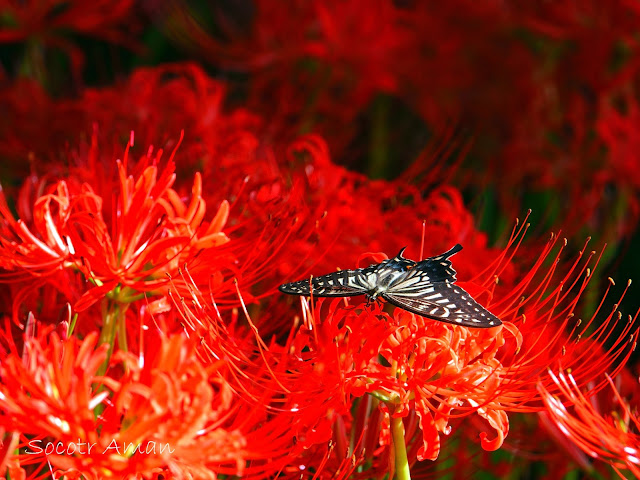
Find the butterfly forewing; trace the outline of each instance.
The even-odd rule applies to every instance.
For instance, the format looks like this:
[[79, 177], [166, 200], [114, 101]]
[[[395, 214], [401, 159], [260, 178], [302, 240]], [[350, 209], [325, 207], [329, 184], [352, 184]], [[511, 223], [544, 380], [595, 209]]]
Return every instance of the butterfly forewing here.
[[308, 280], [304, 280], [296, 282], [284, 284], [279, 287], [280, 292], [289, 294], [320, 297], [338, 297], [364, 295], [371, 288], [367, 278], [371, 274], [370, 267], [366, 269], [337, 271], [330, 274], [318, 277], [312, 277]]

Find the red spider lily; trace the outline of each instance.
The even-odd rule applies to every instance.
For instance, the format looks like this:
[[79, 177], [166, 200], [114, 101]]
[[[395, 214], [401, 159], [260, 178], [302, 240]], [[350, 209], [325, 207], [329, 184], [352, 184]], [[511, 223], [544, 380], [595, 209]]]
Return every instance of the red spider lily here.
[[89, 5], [77, 1], [49, 0], [48, 1], [10, 2], [3, 5], [3, 13], [13, 21], [14, 27], [10, 28], [11, 23], [8, 22], [4, 24], [5, 29], [0, 33], [0, 41], [5, 42], [22, 40], [32, 35], [41, 35], [47, 31], [54, 32], [62, 28], [66, 28], [87, 34], [91, 34], [117, 42], [122, 42], [125, 38], [123, 32], [119, 32], [115, 29], [109, 30], [104, 27], [113, 26], [128, 16], [133, 2], [129, 0], [121, 0], [115, 3], [111, 2], [96, 2]]
[[[201, 67], [191, 63], [180, 63], [137, 69], [120, 86], [100, 89], [87, 89], [79, 100], [56, 103], [54, 108], [79, 112], [85, 123], [68, 129], [83, 133], [92, 122], [98, 124], [101, 143], [114, 143], [120, 145], [126, 140], [119, 125], [126, 124], [136, 132], [137, 141], [143, 145], [159, 145], [166, 149], [173, 149], [178, 142], [182, 146], [176, 154], [183, 169], [196, 164], [205, 171], [210, 171], [215, 174], [244, 166], [244, 171], [237, 176], [239, 180], [254, 171], [247, 166], [261, 158], [258, 151], [260, 144], [257, 134], [264, 121], [255, 114], [243, 108], [224, 109], [228, 87], [219, 80], [209, 77]], [[186, 132], [185, 139], [179, 136], [180, 131]]]
[[[321, 259], [315, 259], [314, 269], [330, 269], [352, 267], [363, 251], [398, 251], [406, 245], [408, 253], [416, 257], [424, 247], [432, 251], [444, 251], [456, 243], [462, 243], [465, 247], [464, 255], [469, 254], [481, 259], [490, 259], [497, 252], [487, 246], [487, 236], [476, 228], [473, 217], [465, 206], [460, 192], [452, 186], [440, 186], [425, 194], [418, 189], [401, 181], [370, 180], [365, 176], [336, 165], [332, 161], [326, 144], [322, 138], [314, 135], [303, 137], [290, 144], [287, 158], [292, 162], [303, 162], [299, 168], [291, 168], [288, 173], [305, 184], [305, 201], [312, 208], [311, 219], [320, 218], [320, 227], [315, 235], [318, 246], [309, 243], [291, 245], [304, 251], [292, 258], [314, 255], [318, 248], [326, 249]], [[463, 274], [476, 273], [487, 265], [462, 262], [461, 267]], [[422, 239], [416, 234], [422, 231]], [[469, 273], [466, 268], [475, 270]]]
[[559, 370], [557, 375], [549, 370], [549, 375], [557, 388], [558, 394], [551, 394], [544, 386], [540, 385], [540, 393], [547, 409], [545, 413], [549, 421], [568, 442], [570, 446], [576, 447], [590, 457], [609, 463], [621, 477], [625, 478], [622, 471], [631, 472], [636, 477], [640, 476], [640, 436], [637, 432], [640, 426], [638, 417], [629, 407], [616, 389], [611, 378], [607, 374], [606, 378], [617, 402], [617, 411], [603, 412], [599, 410], [591, 392], [583, 393], [580, 387], [571, 374], [564, 370]]
[[[247, 39], [237, 31], [229, 32], [232, 41], [223, 44], [209, 35], [196, 18], [192, 17], [181, 2], [164, 2], [164, 16], [167, 33], [174, 39], [204, 58], [214, 58], [227, 68], [240, 68], [262, 72], [252, 80], [250, 104], [259, 105], [267, 117], [275, 119], [277, 125], [295, 129], [308, 121], [322, 122], [323, 126], [320, 130], [333, 140], [344, 136], [341, 131], [350, 131], [357, 112], [364, 107], [377, 91], [397, 91], [397, 77], [394, 66], [410, 44], [412, 32], [397, 28], [408, 15], [393, 6], [392, 2], [375, 0], [375, 4], [363, 9], [360, 2], [313, 2], [297, 1], [290, 3], [286, 9], [276, 2], [256, 1], [257, 16]], [[259, 97], [267, 92], [280, 100], [267, 106]], [[330, 90], [341, 98], [328, 101], [325, 92]], [[301, 120], [297, 117], [304, 111], [309, 112], [309, 118]], [[297, 28], [293, 28], [292, 19], [298, 17]], [[303, 64], [305, 60], [313, 62], [313, 68]], [[315, 99], [309, 105], [309, 91]], [[376, 22], [376, 18], [385, 18], [386, 22]], [[377, 13], [367, 19], [369, 11]], [[290, 88], [294, 83], [301, 88]]]
[[[199, 215], [204, 201], [211, 208], [221, 208], [219, 220], [225, 220], [226, 198], [235, 198], [237, 215], [226, 228], [239, 240], [231, 256], [228, 250], [193, 248], [173, 258], [172, 266], [166, 271], [157, 270], [157, 278], [147, 278], [143, 281], [151, 290], [153, 281], [166, 285], [168, 272], [181, 284], [176, 266], [182, 267], [188, 257], [191, 275], [200, 279], [202, 289], [210, 280], [210, 274], [214, 273], [213, 287], [220, 281], [218, 269], [210, 270], [212, 262], [222, 262], [239, 279], [245, 298], [259, 297], [273, 289], [280, 281], [269, 281], [270, 261], [292, 235], [302, 244], [316, 228], [315, 218], [305, 221], [308, 216], [300, 199], [301, 185], [287, 186], [276, 161], [284, 162], [284, 157], [277, 159], [270, 149], [261, 145], [253, 131], [261, 120], [240, 108], [227, 113], [223, 111], [224, 85], [206, 76], [201, 68], [188, 64], [137, 70], [121, 87], [86, 91], [80, 100], [53, 102], [41, 94], [33, 96], [41, 103], [36, 110], [64, 120], [63, 126], [54, 121], [52, 136], [42, 144], [33, 143], [33, 127], [23, 116], [30, 94], [15, 99], [8, 93], [4, 102], [19, 119], [4, 126], [5, 151], [8, 156], [25, 156], [32, 148], [35, 156], [33, 170], [39, 173], [46, 166], [47, 175], [39, 179], [32, 175], [21, 191], [17, 208], [20, 216], [28, 225], [33, 216], [32, 207], [44, 193], [48, 181], [64, 179], [72, 195], [85, 181], [102, 201], [102, 214], [106, 221], [117, 212], [111, 200], [115, 186], [108, 179], [119, 177], [108, 146], [116, 142], [122, 133], [113, 126], [131, 124], [140, 128], [141, 137], [173, 148], [172, 158], [180, 159], [179, 177], [171, 187], [171, 203], [190, 194], [183, 178], [196, 161], [203, 162], [203, 181], [209, 188], [196, 185], [199, 198], [194, 200]], [[79, 296], [72, 280], [64, 279], [56, 284], [74, 301]], [[190, 128], [178, 150], [175, 136], [182, 126]], [[79, 141], [77, 150], [63, 144], [77, 145], [77, 137], [90, 136], [91, 142]], [[150, 162], [154, 154], [151, 148], [142, 162]], [[43, 113], [42, 121], [50, 125], [51, 119]], [[91, 254], [98, 257], [100, 252], [96, 245]], [[218, 303], [223, 304], [226, 298], [217, 296]], [[104, 262], [102, 258], [93, 258], [101, 266]], [[251, 288], [262, 282], [262, 288]], [[24, 300], [18, 295], [17, 304]], [[236, 306], [237, 301], [226, 299]], [[94, 129], [87, 131], [92, 122]]]
[[[448, 435], [459, 418], [477, 414], [486, 422], [480, 435], [483, 448], [493, 450], [501, 446], [509, 430], [508, 412], [541, 411], [544, 407], [539, 390], [541, 384], [551, 392], [558, 391], [546, 371], [561, 364], [570, 366], [577, 381], [585, 384], [607, 371], [614, 373], [625, 363], [632, 349], [636, 335], [635, 318], [623, 323], [621, 332], [612, 337], [613, 325], [620, 319], [615, 309], [600, 325], [583, 338], [564, 331], [580, 296], [591, 277], [586, 265], [580, 266], [580, 256], [555, 286], [550, 286], [562, 248], [546, 273], [541, 269], [558, 237], [554, 236], [530, 272], [519, 282], [504, 288], [497, 286], [495, 280], [515, 253], [508, 250], [485, 272], [479, 275], [474, 282], [459, 282], [463, 287], [480, 299], [488, 293], [487, 308], [502, 318], [504, 326], [491, 329], [472, 329], [436, 322], [396, 309], [392, 317], [377, 308], [340, 307], [343, 300], [332, 301], [327, 308], [322, 298], [312, 312], [307, 312], [305, 323], [308, 327], [298, 332], [293, 342], [295, 355], [314, 365], [314, 371], [304, 375], [312, 384], [339, 385], [338, 394], [347, 405], [366, 394], [376, 397], [388, 418], [387, 433], [401, 424], [404, 430], [409, 463], [423, 459], [434, 459], [439, 455], [441, 434]], [[352, 449], [334, 452], [333, 469], [356, 451]], [[397, 446], [398, 437], [380, 444], [376, 456], [384, 457], [384, 447]], [[354, 429], [358, 424], [348, 415], [342, 419], [343, 428]], [[356, 455], [355, 461], [367, 463], [365, 457]], [[592, 385], [594, 390], [604, 388], [601, 382]], [[615, 339], [606, 350], [601, 346]], [[353, 430], [349, 438], [359, 440]], [[585, 328], [593, 324], [596, 312]]]
[[[491, 403], [498, 378], [491, 382], [490, 378], [497, 365], [494, 355], [503, 340], [503, 329], [488, 330], [456, 328], [419, 317], [396, 309], [394, 318], [377, 318], [369, 314], [356, 314], [352, 311], [349, 318], [335, 317], [336, 322], [345, 322], [344, 335], [349, 337], [336, 353], [336, 357], [343, 358], [346, 363], [341, 369], [344, 376], [345, 392], [355, 396], [371, 393], [386, 404], [392, 417], [404, 417], [413, 411], [419, 417], [412, 422], [419, 421], [423, 437], [422, 445], [414, 452], [419, 460], [437, 458], [440, 448], [439, 433], [449, 433], [448, 419], [453, 410], [475, 412], [487, 419], [499, 438], [494, 442], [482, 441], [485, 448], [497, 449], [508, 431], [508, 424], [505, 413]], [[383, 356], [387, 362], [380, 364], [377, 355]], [[373, 331], [373, 321], [380, 327]]]
[[[208, 76], [201, 68], [193, 64], [185, 63], [137, 69], [117, 86], [98, 89], [86, 89], [75, 99], [54, 100], [46, 95], [39, 85], [25, 81], [19, 81], [0, 92], [0, 107], [7, 110], [7, 115], [0, 119], [0, 153], [15, 161], [11, 174], [23, 173], [16, 170], [29, 156], [36, 172], [45, 170], [50, 174], [76, 167], [75, 173], [86, 174], [88, 158], [92, 156], [107, 169], [113, 165], [113, 154], [120, 154], [122, 146], [129, 142], [129, 131], [135, 131], [138, 145], [154, 145], [173, 151], [179, 142], [182, 146], [175, 154], [181, 168], [178, 174], [183, 175], [195, 164], [204, 165], [215, 174], [244, 165], [233, 186], [237, 191], [244, 177], [253, 171], [248, 166], [260, 157], [258, 150], [260, 142], [256, 136], [257, 127], [262, 124], [260, 118], [240, 107], [227, 112], [223, 107], [226, 93], [226, 85]], [[185, 130], [184, 138], [179, 134]]]
[[[13, 218], [5, 199], [1, 199], [0, 207], [3, 223], [0, 257], [5, 281], [32, 280], [25, 288], [55, 280], [60, 280], [59, 273], [65, 272], [69, 279], [81, 273], [94, 287], [86, 290], [81, 298], [68, 298], [76, 303], [76, 309], [82, 310], [106, 296], [117, 302], [125, 303], [133, 301], [142, 292], [162, 293], [168, 286], [167, 274], [175, 275], [186, 260], [195, 257], [198, 252], [225, 244], [230, 240], [222, 231], [227, 220], [229, 209], [228, 203], [223, 201], [213, 219], [205, 222], [205, 208], [200, 177], [196, 174], [190, 203], [185, 203], [171, 187], [175, 181], [174, 166], [171, 158], [163, 171], [154, 165], [140, 165], [141, 173], [136, 179], [127, 173], [128, 152], [125, 152], [124, 162], [118, 162], [118, 179], [112, 184], [108, 178], [98, 179], [98, 190], [118, 192], [112, 205], [104, 201], [110, 196], [97, 194], [89, 184], [78, 184], [72, 179], [60, 181], [36, 201], [33, 208], [31, 225]], [[153, 159], [151, 149], [145, 162], [156, 163], [162, 151]], [[206, 258], [211, 262], [213, 257], [209, 254]]]
[[[630, 97], [626, 101], [626, 114], [623, 115], [611, 108], [606, 109], [601, 115], [597, 124], [597, 133], [608, 150], [608, 165], [600, 170], [595, 178], [592, 204], [597, 203], [596, 197], [609, 185], [615, 185], [617, 196], [625, 202], [629, 210], [629, 224], [621, 224], [618, 228], [628, 228], [635, 224], [634, 220], [640, 217], [640, 202], [638, 192], [640, 192], [640, 169], [637, 154], [637, 148], [640, 137], [640, 132], [637, 126], [640, 119], [640, 112], [637, 102]], [[619, 235], [628, 232], [615, 232]]]
[[[366, 108], [381, 93], [398, 97], [431, 128], [436, 128], [453, 118], [472, 131], [478, 140], [457, 174], [458, 184], [477, 192], [493, 185], [504, 209], [514, 217], [523, 207], [511, 195], [513, 188], [561, 192], [556, 206], [562, 208], [562, 224], [577, 231], [587, 217], [597, 231], [624, 223], [625, 234], [634, 224], [635, 216], [628, 218], [625, 212], [609, 222], [611, 205], [603, 200], [611, 184], [600, 182], [602, 173], [614, 175], [623, 197], [639, 179], [615, 174], [594, 135], [599, 117], [631, 90], [639, 71], [637, 30], [640, 25], [640, 11], [629, 2], [585, 2], [557, 5], [539, 1], [515, 5], [496, 2], [398, 2], [381, 0], [364, 9], [360, 0], [334, 2], [300, 1], [285, 4], [270, 0], [260, 0], [244, 17], [245, 22], [240, 29], [222, 7], [211, 12], [218, 17], [217, 33], [222, 31], [228, 42], [208, 33], [206, 27], [180, 2], [170, 2], [166, 9], [166, 29], [173, 38], [215, 65], [245, 70], [251, 74], [249, 105], [287, 132], [310, 124], [326, 138], [340, 162], [352, 162], [344, 148], [353, 138], [358, 116], [368, 116]], [[578, 215], [563, 206], [579, 202], [589, 210]], [[392, 137], [395, 118], [388, 121]]]
[[224, 362], [203, 363], [196, 354], [197, 343], [182, 335], [166, 336], [159, 332], [139, 354], [116, 352], [105, 375], [99, 371], [107, 356], [107, 346], [96, 347], [97, 334], [91, 334], [81, 341], [73, 337], [63, 341], [54, 333], [45, 331], [34, 338], [26, 338], [21, 356], [14, 350], [4, 355], [0, 365], [2, 384], [0, 388], [0, 425], [7, 431], [20, 432], [20, 454], [18, 458], [25, 469], [44, 475], [47, 469], [54, 475], [83, 475], [87, 478], [101, 478], [105, 475], [136, 478], [162, 474], [177, 478], [215, 478], [220, 474], [265, 477], [279, 470], [291, 447], [291, 437], [281, 421], [268, 422], [263, 409], [236, 396], [225, 378], [227, 368]]
[[2, 14], [4, 19], [0, 33], [0, 43], [10, 43], [36, 39], [48, 47], [62, 50], [69, 56], [76, 78], [80, 78], [80, 72], [83, 62], [83, 52], [69, 39], [65, 37], [64, 32], [71, 31], [84, 35], [100, 38], [116, 44], [131, 45], [134, 39], [128, 32], [131, 27], [132, 0], [105, 1], [87, 2], [68, 0], [30, 0], [26, 2], [10, 0], [2, 3]]
[[[563, 277], [553, 285], [552, 280], [562, 249], [557, 253], [552, 265], [540, 278], [533, 280], [556, 240], [554, 236], [528, 275], [503, 298], [495, 291], [493, 311], [503, 320], [511, 318], [513, 323], [521, 331], [518, 341], [503, 352], [502, 362], [510, 366], [501, 372], [502, 382], [498, 392], [508, 410], [523, 411], [535, 411], [540, 409], [540, 401], [535, 380], [554, 393], [556, 387], [545, 373], [545, 368], [556, 368], [562, 365], [571, 369], [576, 380], [584, 385], [608, 371], [614, 376], [622, 367], [634, 348], [638, 333], [636, 323], [638, 313], [624, 322], [618, 308], [628, 288], [628, 283], [611, 312], [596, 321], [609, 290], [591, 317], [581, 329], [582, 321], [574, 319], [577, 302], [593, 276], [588, 262], [596, 252], [591, 252], [587, 261], [579, 265], [586, 246]], [[596, 391], [606, 386], [603, 381], [592, 386]]]

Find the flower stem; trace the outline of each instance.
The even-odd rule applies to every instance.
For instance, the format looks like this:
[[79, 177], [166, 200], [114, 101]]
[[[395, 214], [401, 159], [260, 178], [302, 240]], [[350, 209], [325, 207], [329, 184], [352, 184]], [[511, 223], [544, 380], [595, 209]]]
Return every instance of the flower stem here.
[[393, 444], [394, 444], [396, 480], [410, 480], [411, 478], [405, 442], [405, 434], [403, 422], [401, 417], [391, 417], [391, 433]]
[[120, 304], [109, 299], [104, 299], [102, 306], [102, 312], [103, 324], [99, 339], [98, 346], [106, 342], [109, 346], [107, 357], [104, 363], [98, 371], [100, 375], [104, 374], [107, 370], [110, 359], [114, 349], [116, 336], [118, 337], [119, 345], [120, 349], [125, 351], [127, 350], [126, 337], [126, 328], [125, 321], [128, 304]]
[[108, 301], [103, 302], [102, 309], [103, 324], [98, 343], [100, 345], [107, 343], [109, 347], [107, 358], [104, 366], [104, 371], [100, 370], [100, 374], [103, 374], [106, 369], [106, 365], [113, 349], [117, 327], [117, 320], [118, 318], [117, 311], [114, 311], [112, 302], [107, 300]]

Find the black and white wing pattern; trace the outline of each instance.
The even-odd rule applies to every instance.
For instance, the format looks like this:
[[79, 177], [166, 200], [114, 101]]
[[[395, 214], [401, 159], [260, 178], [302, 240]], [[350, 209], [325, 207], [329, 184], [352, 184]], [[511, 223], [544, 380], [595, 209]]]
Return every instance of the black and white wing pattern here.
[[369, 291], [370, 287], [369, 278], [372, 273], [372, 268], [368, 267], [364, 269], [337, 271], [327, 275], [316, 277], [291, 283], [284, 284], [279, 286], [280, 291], [287, 294], [320, 297], [342, 297], [364, 295]]
[[479, 304], [464, 290], [455, 284], [456, 274], [449, 258], [463, 248], [459, 243], [445, 253], [417, 262], [402, 257], [404, 249], [395, 257], [362, 269], [338, 271], [327, 275], [281, 285], [278, 290], [286, 294], [322, 297], [341, 297], [365, 295], [370, 303], [380, 297], [399, 308], [435, 320], [468, 327], [487, 328], [498, 326], [503, 322]]
[[501, 325], [500, 319], [495, 316], [474, 300], [472, 296], [459, 286], [454, 284], [456, 277], [456, 272], [448, 258], [463, 248], [458, 244], [450, 250], [440, 255], [426, 259], [418, 263], [403, 276], [391, 283], [385, 292], [381, 293], [382, 298], [396, 306], [411, 312], [431, 319], [463, 326], [481, 328], [489, 328]]
[[386, 300], [397, 307], [433, 320], [469, 327], [482, 328], [491, 328], [502, 324], [500, 319], [487, 310], [473, 299], [467, 292], [457, 285], [444, 282], [432, 284], [424, 287], [420, 296], [414, 292], [410, 295], [405, 295], [402, 291], [395, 293], [387, 292], [381, 295]]
[[394, 275], [400, 275], [418, 263], [402, 257], [405, 247], [399, 253], [396, 257], [384, 261], [379, 264], [374, 264], [364, 268], [353, 270], [341, 270], [326, 275], [281, 285], [278, 290], [286, 294], [322, 297], [341, 297], [363, 295], [368, 295], [378, 287], [381, 278], [390, 278]]
[[396, 291], [401, 292], [406, 295], [414, 294], [420, 297], [426, 286], [439, 282], [454, 283], [456, 279], [456, 272], [452, 267], [451, 261], [447, 258], [462, 250], [462, 246], [457, 244], [448, 251], [440, 255], [428, 258], [407, 267], [404, 275], [395, 278], [388, 284], [387, 292]]

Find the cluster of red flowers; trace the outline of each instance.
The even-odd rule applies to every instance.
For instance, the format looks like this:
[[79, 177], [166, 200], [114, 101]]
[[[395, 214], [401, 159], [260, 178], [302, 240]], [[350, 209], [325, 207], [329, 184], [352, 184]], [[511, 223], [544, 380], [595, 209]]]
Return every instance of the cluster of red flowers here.
[[[231, 10], [210, 11], [220, 24], [219, 36], [210, 36], [183, 2], [127, 2], [17, 2], [0, 11], [16, 25], [0, 30], [0, 44], [40, 36], [44, 46], [68, 52], [76, 79], [81, 78], [80, 50], [59, 32], [59, 27], [115, 43], [128, 40], [127, 25], [146, 10], [175, 38], [222, 67], [248, 70], [244, 96], [194, 63], [170, 63], [137, 69], [110, 85], [55, 98], [36, 80], [8, 80], [0, 92], [0, 181], [0, 312], [0, 474], [8, 478], [380, 478], [386, 475], [404, 480], [462, 455], [455, 443], [467, 442], [474, 458], [463, 463], [480, 468], [486, 453], [503, 448], [538, 451], [550, 464], [559, 460], [551, 442], [565, 446], [579, 467], [591, 467], [585, 456], [605, 460], [594, 467], [639, 475], [638, 382], [628, 368], [637, 340], [638, 318], [618, 310], [629, 284], [610, 309], [606, 295], [590, 310], [582, 304], [602, 257], [584, 247], [572, 258], [558, 234], [544, 242], [525, 236], [530, 224], [510, 218], [517, 204], [504, 215], [517, 225], [501, 247], [493, 246], [464, 198], [471, 191], [494, 184], [505, 193], [536, 173], [554, 147], [597, 163], [606, 153], [609, 162], [583, 173], [591, 185], [572, 182], [574, 202], [587, 198], [613, 182], [625, 213], [637, 217], [640, 176], [634, 157], [636, 107], [628, 92], [624, 111], [614, 104], [638, 64], [629, 59], [613, 73], [606, 67], [615, 48], [635, 49], [636, 9], [618, 4], [598, 16], [585, 7], [526, 7], [458, 2], [436, 9], [426, 3], [379, 0], [374, 5], [357, 0], [334, 2], [256, 0], [236, 19]], [[460, 286], [503, 321], [494, 328], [471, 328], [437, 321], [360, 297], [317, 300], [284, 296], [276, 290], [281, 283], [384, 261], [406, 245], [406, 256], [420, 259], [443, 252], [458, 242], [465, 247], [453, 260]], [[422, 154], [403, 176], [377, 181], [338, 164], [361, 138], [357, 119], [381, 94], [403, 99], [430, 128], [449, 118], [480, 125], [489, 115], [500, 120], [487, 131], [478, 130], [470, 158], [483, 154], [484, 167], [475, 178], [464, 159], [447, 167], [428, 169], [442, 156], [454, 156], [459, 146]], [[559, 48], [574, 41], [580, 48], [567, 56], [577, 63], [549, 92], [534, 86], [534, 80], [543, 84], [568, 67], [557, 62], [545, 72], [522, 30], [526, 27]], [[536, 188], [560, 188], [577, 160], [534, 182]], [[584, 104], [570, 84], [578, 78], [597, 96], [597, 106]], [[596, 200], [586, 204], [581, 227], [604, 206]], [[595, 30], [603, 33], [596, 55], [588, 54]], [[573, 131], [551, 142], [547, 137], [563, 124]], [[585, 30], [580, 20], [587, 12], [600, 22]], [[510, 50], [497, 58], [492, 42], [504, 42]], [[487, 64], [501, 73], [498, 84], [487, 78]], [[537, 440], [517, 436], [535, 423]], [[445, 75], [428, 74], [450, 57]], [[515, 154], [533, 162], [520, 168], [512, 163]], [[505, 84], [519, 92], [502, 102]], [[614, 19], [623, 19], [615, 32], [607, 29]], [[613, 400], [596, 402], [614, 388]], [[481, 148], [498, 138], [501, 148]], [[470, 42], [469, 30], [486, 41]], [[561, 217], [572, 229], [577, 218]], [[627, 232], [633, 219], [615, 229]], [[588, 123], [577, 118], [586, 108]]]
[[[640, 77], [636, 32], [640, 26], [640, 9], [629, 1], [597, 2], [479, 2], [456, 0], [448, 2], [375, 0], [364, 7], [361, 0], [300, 1], [254, 0], [251, 12], [240, 21], [230, 21], [229, 12], [217, 12], [216, 34], [210, 33], [214, 28], [179, 1], [168, 2], [165, 29], [174, 41], [209, 62], [253, 75], [249, 105], [291, 131], [300, 131], [310, 124], [327, 138], [334, 153], [353, 150], [350, 143], [361, 138], [359, 117], [364, 109], [380, 107], [380, 96], [392, 96], [423, 121], [429, 131], [437, 131], [443, 124], [454, 122], [469, 130], [475, 144], [455, 176], [459, 186], [475, 189], [494, 187], [502, 208], [515, 217], [525, 203], [512, 198], [513, 189], [556, 192], [550, 211], [570, 201], [582, 203], [580, 213], [567, 208], [557, 220], [575, 233], [589, 221], [589, 229], [610, 229], [615, 236], [632, 232], [639, 211], [637, 176], [625, 176], [624, 164], [637, 163], [633, 152], [619, 159], [607, 133], [612, 114], [624, 117], [636, 109], [635, 85]], [[611, 218], [612, 203], [627, 207]], [[600, 201], [606, 196], [614, 197], [609, 203]], [[275, 92], [279, 102], [270, 101]]]

